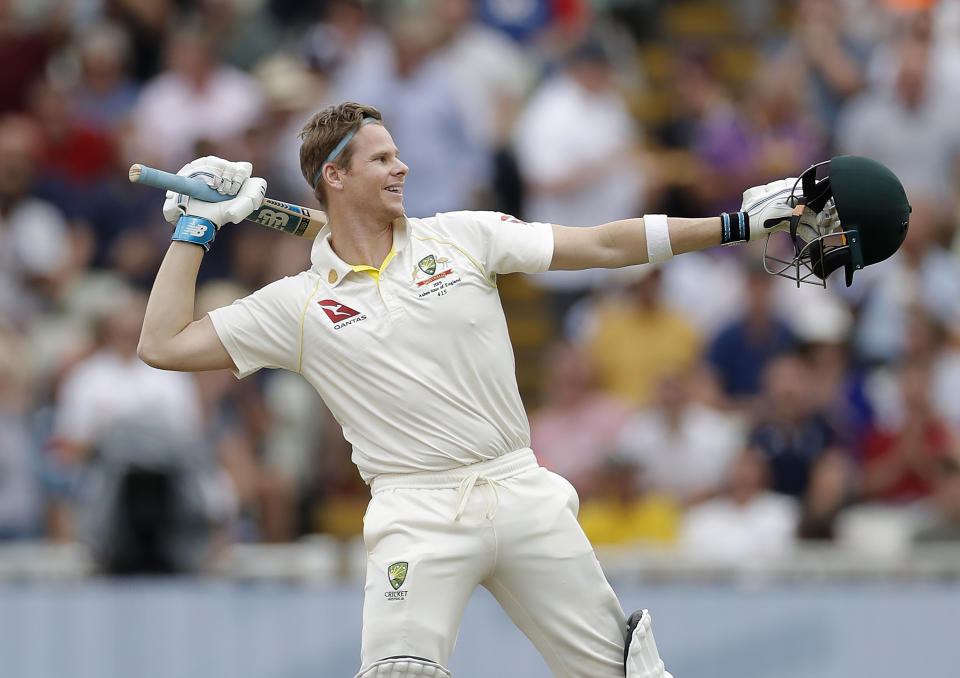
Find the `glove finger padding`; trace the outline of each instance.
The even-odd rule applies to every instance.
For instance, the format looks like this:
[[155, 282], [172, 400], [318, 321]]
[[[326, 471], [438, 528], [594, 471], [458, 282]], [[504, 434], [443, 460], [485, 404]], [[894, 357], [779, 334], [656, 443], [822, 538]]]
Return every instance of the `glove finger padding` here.
[[223, 195], [235, 195], [244, 181], [252, 175], [252, 164], [248, 162], [233, 162], [214, 156], [206, 156], [186, 164], [178, 173], [179, 175], [202, 180]]
[[[786, 230], [789, 226], [793, 211], [797, 204], [793, 191], [796, 184], [796, 179], [789, 178], [768, 183], [762, 186], [753, 187], [744, 192], [741, 210], [749, 215], [751, 240], [756, 239], [776, 231]], [[803, 219], [807, 218], [806, 212], [815, 213], [805, 209]]]
[[172, 191], [167, 190], [162, 210], [164, 218], [169, 222], [175, 224], [181, 215], [185, 214], [186, 197]]
[[[252, 175], [252, 164], [248, 162], [233, 162], [214, 156], [207, 156], [187, 163], [178, 171], [178, 175], [200, 180], [224, 195], [237, 195], [244, 183]], [[195, 200], [183, 194], [167, 191], [162, 211], [165, 219], [175, 225], [181, 215], [195, 213], [191, 211], [190, 203]], [[233, 221], [241, 220], [245, 214]], [[215, 221], [219, 227], [222, 221]]]
[[214, 223], [218, 229], [225, 223], [237, 223], [261, 206], [266, 192], [266, 182], [263, 178], [253, 177], [244, 182], [238, 194], [232, 199], [220, 202], [212, 203], [190, 198], [185, 206], [185, 214], [204, 218]]
[[226, 222], [236, 223], [242, 220], [262, 205], [265, 197], [267, 183], [263, 178], [252, 177], [244, 181], [236, 197], [228, 201], [219, 204], [225, 206], [224, 216]]

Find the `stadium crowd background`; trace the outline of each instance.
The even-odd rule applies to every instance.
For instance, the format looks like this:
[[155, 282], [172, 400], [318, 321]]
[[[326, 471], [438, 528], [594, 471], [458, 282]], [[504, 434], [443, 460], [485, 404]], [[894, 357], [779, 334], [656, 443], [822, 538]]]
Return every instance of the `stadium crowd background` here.
[[[833, 277], [826, 291], [767, 275], [761, 265], [762, 247], [725, 248], [685, 255], [658, 267], [500, 279], [537, 457], [577, 485], [584, 527], [596, 544], [648, 544], [731, 565], [787, 555], [800, 543], [889, 539], [895, 545], [960, 538], [960, 238], [960, 2], [920, 0], [684, 0], [427, 0], [298, 2], [290, 0], [0, 0], [0, 407], [0, 541], [84, 542], [108, 572], [205, 568], [227, 544], [289, 542], [313, 533], [355, 539], [368, 496], [337, 427], [311, 389], [296, 375], [265, 370], [240, 382], [225, 371], [192, 375], [155, 371], [138, 362], [136, 347], [146, 296], [171, 234], [160, 213], [163, 193], [126, 182], [132, 161], [172, 170], [206, 153], [251, 162], [275, 199], [314, 205], [298, 165], [298, 130], [315, 109], [347, 99], [378, 105], [411, 171], [404, 193], [408, 215], [465, 208], [498, 210], [528, 220], [585, 226], [648, 212], [700, 217], [738, 208], [744, 188], [797, 173], [838, 153], [865, 155], [889, 165], [903, 181], [914, 211], [906, 244], [891, 260], [858, 273], [852, 287]], [[200, 269], [198, 315], [309, 265], [309, 243], [249, 224], [227, 227]]]

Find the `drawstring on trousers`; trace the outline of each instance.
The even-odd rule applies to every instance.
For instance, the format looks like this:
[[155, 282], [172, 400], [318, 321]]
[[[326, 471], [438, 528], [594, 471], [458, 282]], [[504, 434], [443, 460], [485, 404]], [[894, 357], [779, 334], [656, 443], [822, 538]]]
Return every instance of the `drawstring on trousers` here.
[[499, 504], [499, 499], [496, 487], [498, 482], [488, 477], [475, 472], [463, 478], [459, 486], [458, 498], [454, 520], [459, 521], [463, 514], [472, 491], [478, 482], [484, 482], [491, 488], [491, 494], [485, 515], [485, 519], [492, 520], [496, 514]]

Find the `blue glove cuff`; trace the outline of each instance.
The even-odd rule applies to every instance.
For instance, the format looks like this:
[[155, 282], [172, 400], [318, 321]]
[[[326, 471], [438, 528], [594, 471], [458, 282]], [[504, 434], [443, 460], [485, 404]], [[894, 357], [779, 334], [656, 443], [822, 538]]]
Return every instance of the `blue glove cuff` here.
[[208, 252], [211, 244], [214, 240], [217, 229], [213, 222], [201, 217], [184, 215], [179, 218], [171, 240], [193, 243], [201, 246]]

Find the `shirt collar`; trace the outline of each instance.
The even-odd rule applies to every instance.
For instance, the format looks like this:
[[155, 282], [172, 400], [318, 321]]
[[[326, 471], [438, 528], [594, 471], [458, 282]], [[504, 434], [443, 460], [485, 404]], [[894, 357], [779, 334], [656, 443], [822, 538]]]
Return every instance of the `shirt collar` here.
[[[331, 232], [329, 223], [321, 229], [315, 238], [311, 251], [311, 257], [312, 269], [324, 280], [333, 287], [337, 287], [348, 274], [354, 272], [353, 266], [342, 260], [334, 251], [330, 243]], [[409, 225], [406, 217], [400, 217], [393, 221], [393, 248], [398, 254], [404, 250], [409, 240]]]

